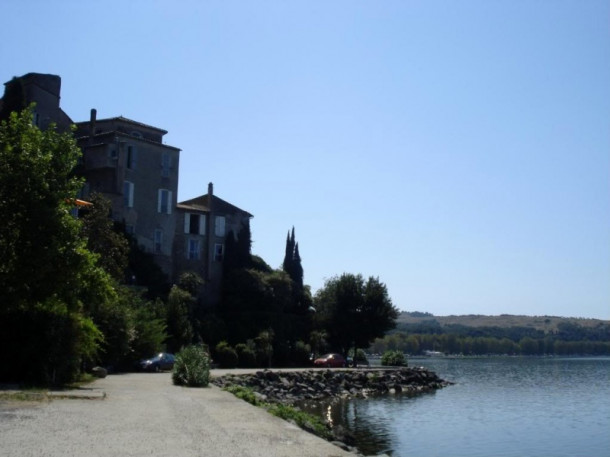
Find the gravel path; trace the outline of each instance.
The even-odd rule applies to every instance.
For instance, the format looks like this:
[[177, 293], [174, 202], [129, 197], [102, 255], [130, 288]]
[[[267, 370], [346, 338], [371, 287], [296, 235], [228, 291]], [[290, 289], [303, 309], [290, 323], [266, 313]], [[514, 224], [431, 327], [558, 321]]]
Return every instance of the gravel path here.
[[[96, 399], [55, 399], [49, 403], [15, 403], [0, 405], [0, 457], [62, 457], [103, 456], [113, 457], [136, 456], [209, 457], [288, 456], [292, 457], [355, 456], [330, 443], [242, 401], [214, 386], [202, 389], [192, 389], [172, 386], [170, 373], [148, 374], [113, 375], [90, 384], [89, 396]], [[107, 394], [102, 400], [102, 391]]]

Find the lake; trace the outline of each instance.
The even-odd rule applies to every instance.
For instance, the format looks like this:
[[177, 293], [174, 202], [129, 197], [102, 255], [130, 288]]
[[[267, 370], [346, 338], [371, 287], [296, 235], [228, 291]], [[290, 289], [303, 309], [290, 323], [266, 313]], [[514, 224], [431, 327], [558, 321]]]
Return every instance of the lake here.
[[536, 358], [498, 357], [494, 358], [434, 358], [409, 360], [409, 366], [422, 366], [436, 372], [440, 377], [456, 384], [432, 393], [417, 396], [393, 395], [375, 398], [335, 401], [317, 406], [317, 412], [322, 413], [335, 424], [342, 424], [355, 434], [358, 448], [366, 455], [386, 453], [394, 457], [412, 456], [423, 457], [429, 456], [478, 457], [504, 456], [535, 457], [610, 456], [610, 357], [598, 358]]

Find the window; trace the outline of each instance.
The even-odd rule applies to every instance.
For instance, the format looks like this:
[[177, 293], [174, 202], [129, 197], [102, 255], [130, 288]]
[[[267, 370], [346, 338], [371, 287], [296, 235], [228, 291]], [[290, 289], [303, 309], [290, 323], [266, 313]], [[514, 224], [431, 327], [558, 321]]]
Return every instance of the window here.
[[125, 232], [131, 235], [134, 235], [135, 233], [135, 229], [133, 225], [125, 225]]
[[157, 253], [162, 253], [163, 233], [164, 232], [160, 229], [155, 229], [154, 236], [154, 252]]
[[188, 242], [187, 258], [191, 260], [199, 260], [200, 258], [200, 241], [196, 239], [189, 239]]
[[224, 252], [224, 245], [222, 244], [215, 244], [214, 251], [214, 260], [219, 262], [223, 260]]
[[223, 216], [216, 216], [215, 221], [215, 235], [220, 237], [225, 236], [225, 217]]
[[171, 214], [172, 192], [166, 189], [158, 189], [158, 213]]
[[185, 213], [184, 228], [184, 233], [193, 234], [205, 235], [205, 215], [202, 215], [190, 213]]
[[171, 165], [171, 156], [167, 153], [163, 153], [161, 159], [161, 176], [164, 177], [169, 177]]
[[136, 163], [136, 158], [137, 152], [135, 147], [131, 145], [127, 146], [126, 167], [129, 169], [135, 169]]
[[133, 207], [134, 195], [134, 185], [133, 183], [128, 181], [124, 181], [123, 192], [123, 200], [124, 206], [129, 208]]

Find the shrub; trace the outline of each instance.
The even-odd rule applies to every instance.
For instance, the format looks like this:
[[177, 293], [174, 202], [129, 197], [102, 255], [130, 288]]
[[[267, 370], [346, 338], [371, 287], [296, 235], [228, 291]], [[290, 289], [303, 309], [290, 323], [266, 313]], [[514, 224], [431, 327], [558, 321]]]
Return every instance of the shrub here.
[[243, 343], [235, 345], [235, 349], [238, 355], [238, 366], [244, 368], [251, 368], [256, 367], [256, 355], [253, 349]]
[[215, 347], [216, 356], [215, 358], [221, 368], [235, 368], [238, 363], [238, 357], [237, 353], [226, 341], [222, 341]]
[[382, 366], [407, 366], [407, 362], [402, 352], [397, 350], [389, 350], [384, 353], [381, 358], [381, 362]]
[[176, 359], [172, 374], [172, 380], [175, 385], [184, 385], [190, 387], [205, 387], [209, 384], [210, 372], [210, 362], [209, 355], [202, 346], [191, 345], [183, 349], [176, 355]]

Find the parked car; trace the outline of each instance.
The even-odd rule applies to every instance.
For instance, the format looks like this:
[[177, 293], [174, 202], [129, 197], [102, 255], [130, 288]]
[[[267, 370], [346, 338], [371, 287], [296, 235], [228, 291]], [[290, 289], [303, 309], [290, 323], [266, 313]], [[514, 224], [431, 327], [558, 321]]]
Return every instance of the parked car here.
[[341, 354], [335, 353], [330, 353], [322, 356], [314, 360], [314, 366], [323, 367], [335, 367], [333, 368], [345, 367], [347, 364], [346, 360]]
[[151, 358], [147, 359], [141, 360], [139, 364], [141, 370], [146, 371], [157, 372], [165, 370], [172, 370], [175, 363], [175, 355], [168, 353], [160, 353], [155, 356]]

